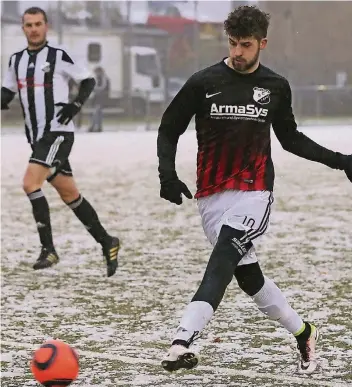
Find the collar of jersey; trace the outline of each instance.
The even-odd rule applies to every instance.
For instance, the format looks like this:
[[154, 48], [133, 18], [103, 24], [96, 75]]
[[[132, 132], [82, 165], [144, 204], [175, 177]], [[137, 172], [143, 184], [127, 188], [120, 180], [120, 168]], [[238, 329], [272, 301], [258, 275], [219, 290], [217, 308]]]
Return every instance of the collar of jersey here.
[[27, 46], [27, 49], [26, 49], [29, 55], [37, 54], [38, 53], [48, 45], [48, 41], [46, 41], [45, 46], [44, 44], [41, 48], [34, 50], [29, 50]]

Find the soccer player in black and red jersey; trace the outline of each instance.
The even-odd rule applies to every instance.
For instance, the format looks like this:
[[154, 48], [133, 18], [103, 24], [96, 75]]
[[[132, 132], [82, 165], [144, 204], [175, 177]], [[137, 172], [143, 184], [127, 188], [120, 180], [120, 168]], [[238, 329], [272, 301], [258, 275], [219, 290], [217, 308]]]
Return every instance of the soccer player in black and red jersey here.
[[235, 277], [241, 289], [251, 297], [261, 311], [270, 318], [277, 321], [296, 337], [300, 356], [298, 367], [300, 373], [311, 374], [317, 367], [315, 349], [319, 334], [318, 330], [314, 325], [303, 320], [291, 306], [275, 283], [263, 274], [256, 257], [255, 244], [268, 227], [271, 205], [273, 201], [274, 169], [271, 157], [270, 130], [271, 125], [283, 148], [296, 155], [346, 172], [348, 179], [352, 181], [352, 155], [343, 155], [322, 147], [298, 131], [292, 110], [290, 85], [286, 79], [261, 64], [259, 60], [260, 53], [267, 45], [267, 32], [270, 16], [253, 6], [241, 6], [230, 13], [224, 23], [229, 45], [229, 57], [191, 76], [170, 104], [163, 115], [159, 129], [157, 145], [159, 158], [160, 196], [178, 205], [182, 203], [182, 194], [191, 199], [192, 194], [184, 183], [178, 178], [175, 168], [175, 159], [178, 140], [195, 114], [198, 145], [197, 166], [197, 190], [196, 197], [204, 231], [213, 248], [202, 282], [185, 310], [170, 349], [161, 363], [165, 370], [174, 371], [181, 368], [190, 369], [197, 365], [198, 357], [190, 346], [207, 324], [218, 307], [231, 280]]

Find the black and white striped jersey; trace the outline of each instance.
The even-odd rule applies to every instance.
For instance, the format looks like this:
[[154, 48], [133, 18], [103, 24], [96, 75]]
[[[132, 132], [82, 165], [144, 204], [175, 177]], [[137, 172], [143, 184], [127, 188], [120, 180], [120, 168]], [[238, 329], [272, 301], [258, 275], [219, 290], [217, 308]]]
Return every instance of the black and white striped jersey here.
[[75, 59], [63, 48], [47, 43], [44, 47], [36, 51], [30, 51], [27, 49], [15, 53], [10, 57], [8, 70], [3, 82], [2, 86], [16, 93], [18, 91], [19, 99], [22, 107], [25, 123], [26, 134], [29, 142], [34, 143], [40, 139], [46, 131], [74, 132], [74, 125], [72, 121], [66, 125], [62, 125], [57, 122], [56, 114], [62, 108], [54, 105], [60, 102], [68, 103], [69, 93], [69, 82], [72, 78], [77, 84], [85, 79], [94, 77], [83, 63]]

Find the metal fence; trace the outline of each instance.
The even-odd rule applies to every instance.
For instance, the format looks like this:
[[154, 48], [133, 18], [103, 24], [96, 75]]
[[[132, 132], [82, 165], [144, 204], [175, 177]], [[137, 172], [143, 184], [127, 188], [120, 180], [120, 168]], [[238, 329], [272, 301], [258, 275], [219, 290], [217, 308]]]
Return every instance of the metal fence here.
[[295, 114], [298, 120], [303, 121], [307, 119], [322, 119], [327, 118], [334, 119], [348, 119], [352, 122], [352, 85], [348, 85], [343, 87], [339, 87], [334, 85], [315, 85], [311, 86], [292, 87], [293, 101], [293, 106]]
[[[313, 85], [311, 86], [300, 86], [298, 87], [292, 86], [292, 91], [293, 107], [294, 113], [298, 120], [303, 121], [307, 119], [318, 119], [331, 118], [348, 119], [352, 120], [352, 85], [348, 85], [343, 87], [338, 87], [334, 85]], [[145, 113], [139, 116], [142, 120], [149, 119], [156, 119], [161, 116], [164, 110], [171, 100], [171, 96], [160, 104], [154, 104], [147, 98], [147, 102], [145, 108]], [[126, 116], [124, 111], [117, 107], [111, 106], [104, 109], [104, 115], [114, 118], [122, 117]], [[91, 114], [94, 108], [88, 104], [83, 109], [83, 114]]]
[[[304, 124], [311, 121], [315, 121], [333, 123], [348, 123], [352, 126], [352, 86], [340, 87], [329, 85], [315, 85], [317, 86], [296, 87], [292, 87], [293, 103], [293, 109], [296, 119], [299, 124]], [[137, 128], [143, 125], [146, 130], [155, 129], [160, 121], [162, 115], [165, 109], [171, 100], [171, 96], [162, 103], [153, 103], [147, 95], [145, 107], [139, 114], [131, 116], [123, 109], [119, 106], [113, 106], [103, 107], [102, 111], [105, 123], [109, 125], [115, 125], [118, 130], [120, 123], [135, 123]], [[13, 125], [18, 125], [23, 126], [22, 121], [22, 113], [17, 96], [12, 103], [9, 111], [2, 112], [1, 122], [2, 126]], [[75, 123], [78, 128], [84, 130], [88, 127], [95, 108], [89, 99], [82, 109], [80, 113], [75, 119]]]

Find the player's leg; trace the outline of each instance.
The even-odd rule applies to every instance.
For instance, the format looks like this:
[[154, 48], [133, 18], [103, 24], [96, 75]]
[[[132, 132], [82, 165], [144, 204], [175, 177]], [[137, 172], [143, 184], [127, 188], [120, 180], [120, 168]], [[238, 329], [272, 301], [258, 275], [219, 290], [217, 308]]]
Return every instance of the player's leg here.
[[[235, 271], [235, 276], [241, 288], [252, 297], [253, 301], [257, 304], [258, 308], [270, 318], [277, 321], [291, 333], [296, 337], [300, 351], [302, 360], [299, 365], [300, 372], [305, 373], [313, 373], [317, 366], [315, 354], [315, 344], [318, 338], [319, 333], [314, 325], [304, 322], [294, 309], [290, 306], [282, 292], [271, 279], [263, 275], [258, 264], [254, 245], [239, 263]], [[273, 200], [272, 195], [268, 192], [259, 192], [248, 195], [248, 201], [244, 201], [240, 211], [240, 215], [244, 216], [244, 211], [248, 211], [244, 225], [248, 226], [246, 230], [246, 239], [256, 245], [261, 236], [266, 232], [268, 227], [271, 207]], [[240, 229], [240, 225], [230, 217], [225, 221]], [[268, 206], [263, 213], [262, 201], [268, 195]], [[309, 348], [310, 354], [308, 354], [307, 348]]]
[[51, 227], [49, 206], [42, 190], [42, 186], [44, 182], [52, 172], [53, 162], [58, 151], [64, 140], [63, 136], [49, 134], [32, 146], [33, 151], [26, 171], [23, 180], [23, 188], [27, 195], [31, 203], [34, 217], [37, 227], [42, 247], [40, 255], [33, 267], [35, 270], [49, 267], [58, 262], [59, 259], [54, 247]]
[[25, 172], [23, 179], [23, 188], [29, 199], [32, 206], [32, 211], [36, 224], [42, 248], [50, 250], [54, 249], [51, 226], [49, 206], [47, 201], [41, 188], [48, 175], [50, 172], [48, 168], [38, 164], [29, 163]]
[[182, 368], [190, 369], [196, 366], [198, 362], [197, 356], [189, 347], [209, 322], [220, 303], [225, 293], [226, 289], [233, 277], [234, 270], [240, 261], [250, 248], [251, 244], [239, 242], [245, 232], [224, 225], [221, 230], [217, 241], [212, 252], [201, 283], [197, 291], [188, 305], [185, 310], [175, 337], [171, 347], [167, 355], [162, 362], [162, 366], [168, 371], [172, 371]]
[[98, 120], [98, 126], [97, 130], [98, 132], [102, 132], [103, 124], [103, 107], [101, 103], [98, 108], [98, 117], [97, 122]]
[[[236, 267], [252, 246], [250, 242], [242, 241], [246, 233], [244, 229], [235, 229], [221, 222], [224, 213], [224, 209], [228, 204], [228, 199], [232, 200], [236, 192], [226, 193], [214, 195], [205, 199], [200, 207], [204, 230], [208, 238], [214, 246], [206, 269], [201, 283], [191, 302], [186, 308], [178, 328], [170, 349], [162, 362], [162, 366], [168, 371], [172, 371], [182, 368], [190, 369], [197, 365], [198, 361], [196, 353], [189, 348], [192, 343], [195, 339], [205, 327], [218, 307], [223, 297], [227, 287], [231, 281]], [[220, 227], [220, 231], [216, 231], [216, 226]]]
[[107, 275], [111, 276], [115, 273], [118, 266], [118, 260], [117, 258], [120, 245], [118, 238], [110, 236], [102, 225], [95, 210], [89, 202], [80, 194], [72, 174], [72, 170], [67, 159], [60, 170], [50, 177], [49, 181], [59, 194], [61, 198], [72, 210], [77, 217], [96, 241], [102, 246], [103, 254], [106, 260], [107, 266]]
[[296, 311], [291, 307], [283, 293], [272, 280], [263, 275], [258, 262], [243, 264], [238, 265], [235, 270], [235, 276], [239, 286], [243, 291], [251, 297], [258, 307], [259, 310], [269, 318], [279, 323], [291, 333], [295, 336], [301, 356], [299, 364], [299, 372], [309, 374], [315, 371], [317, 364], [315, 353], [315, 346], [318, 339], [319, 333], [316, 327], [312, 324], [303, 321]]
[[88, 130], [90, 132], [95, 132], [97, 131], [98, 123], [98, 109], [99, 105], [95, 104], [93, 104], [93, 112], [91, 118], [91, 124]]

